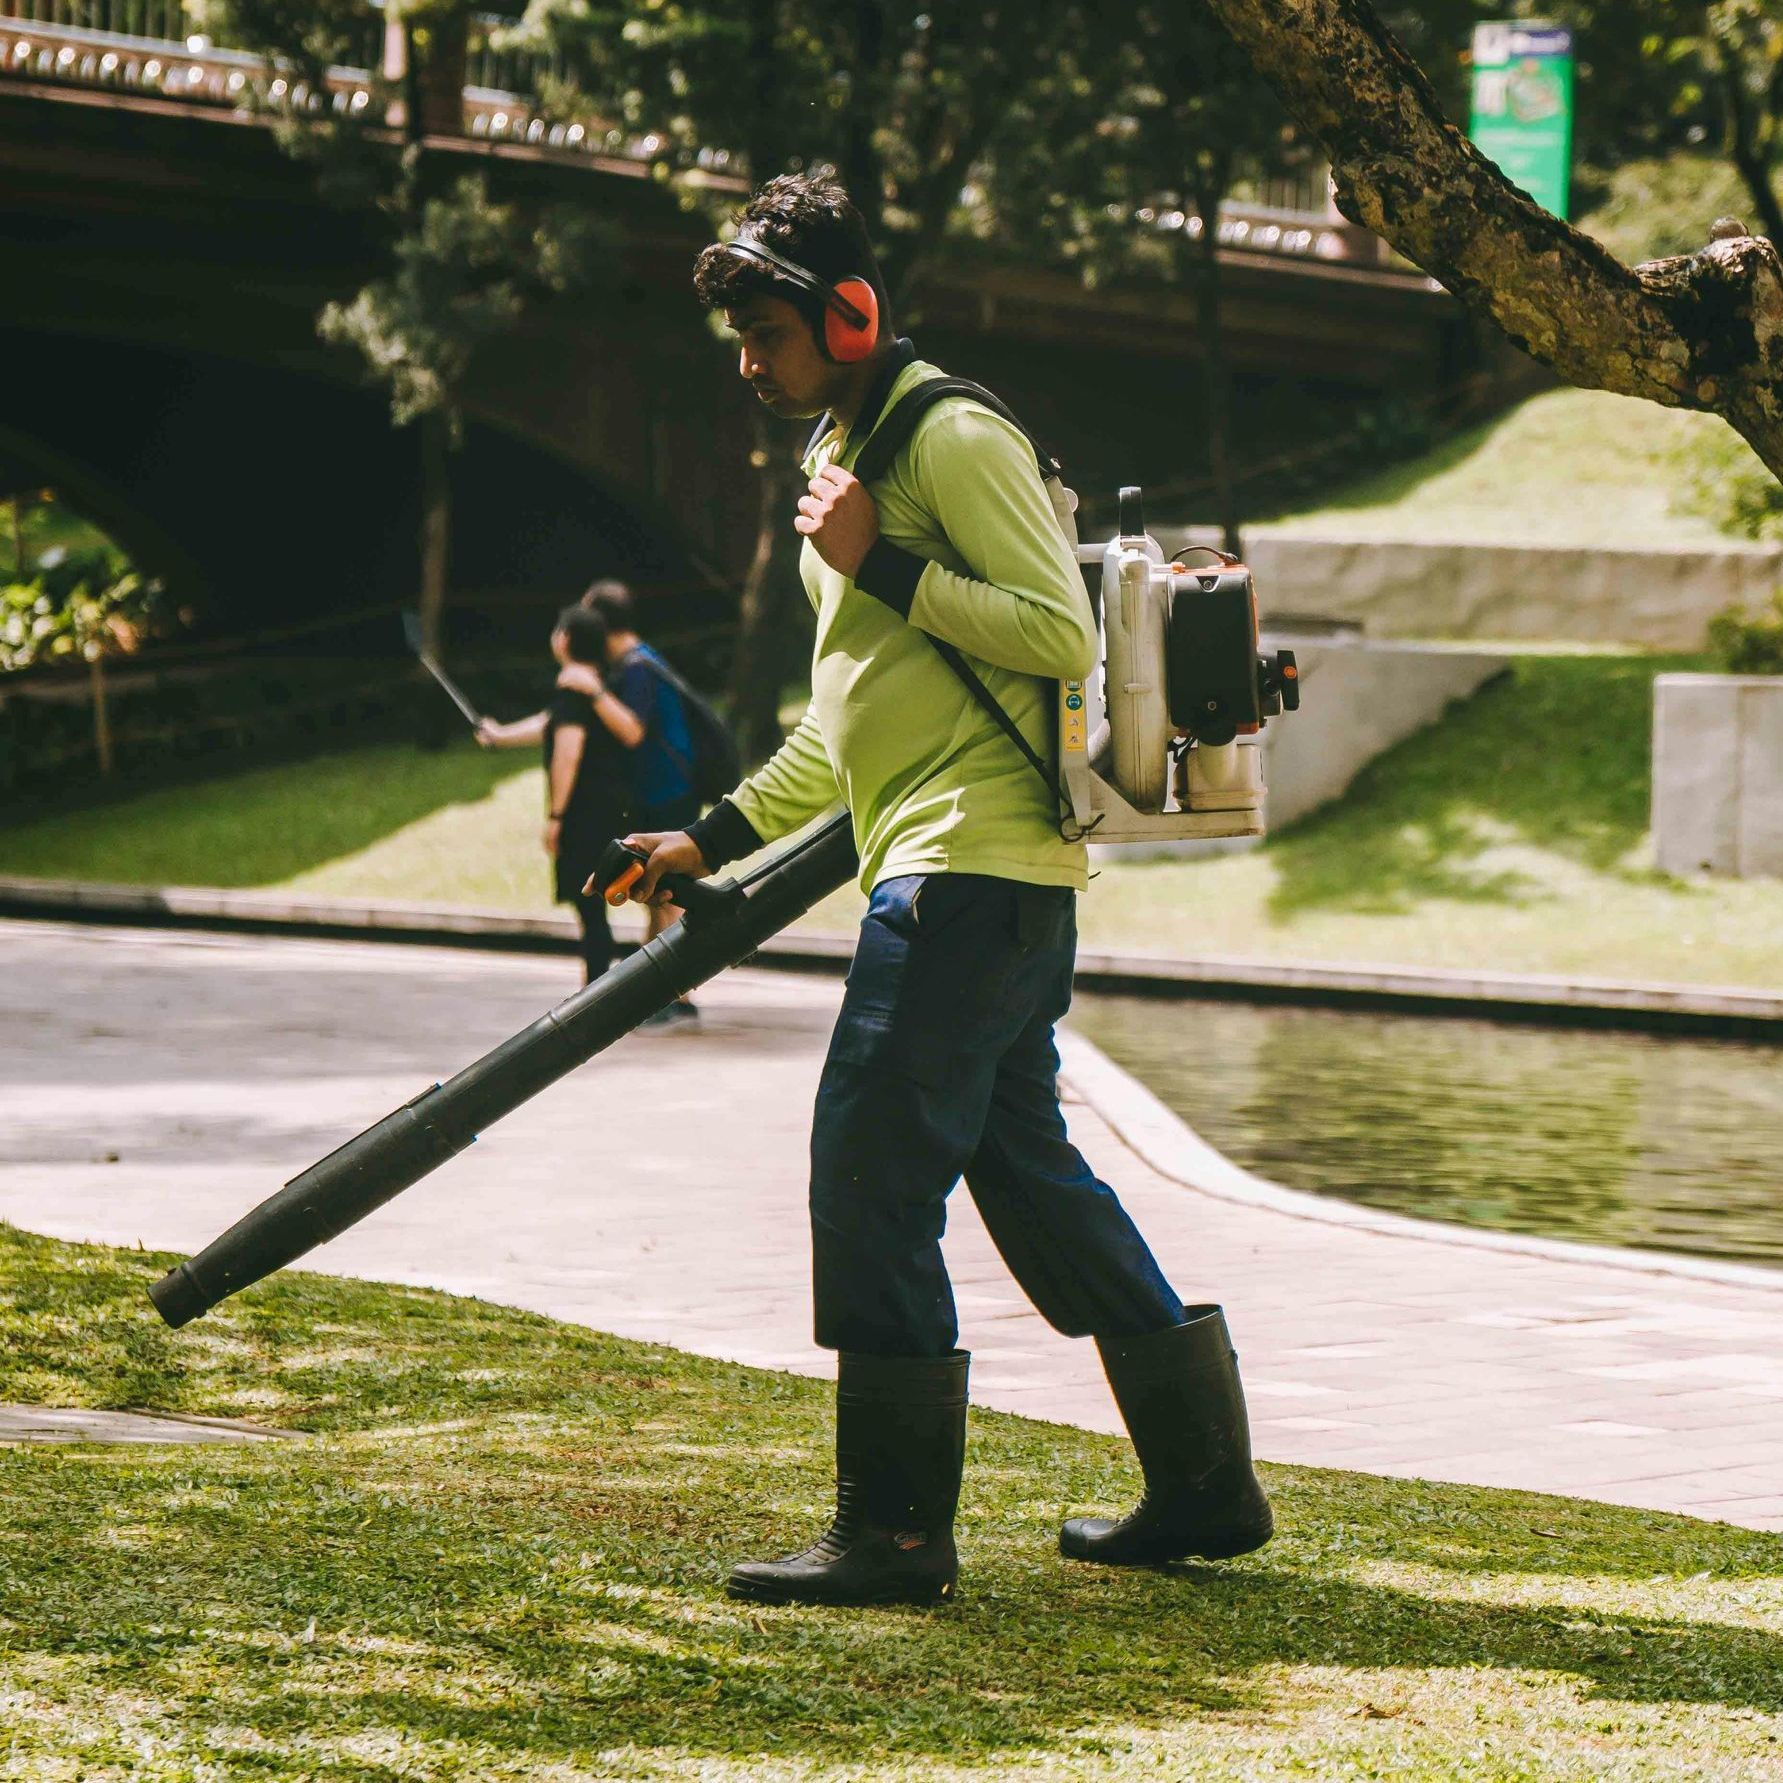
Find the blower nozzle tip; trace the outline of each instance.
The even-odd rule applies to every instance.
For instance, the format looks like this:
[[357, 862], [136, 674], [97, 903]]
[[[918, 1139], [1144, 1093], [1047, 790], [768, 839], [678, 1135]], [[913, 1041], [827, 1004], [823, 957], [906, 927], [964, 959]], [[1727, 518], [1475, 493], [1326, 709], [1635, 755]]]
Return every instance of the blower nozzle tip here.
[[150, 1287], [149, 1295], [158, 1312], [169, 1327], [179, 1329], [210, 1309], [211, 1302], [203, 1293], [186, 1265], [178, 1265]]

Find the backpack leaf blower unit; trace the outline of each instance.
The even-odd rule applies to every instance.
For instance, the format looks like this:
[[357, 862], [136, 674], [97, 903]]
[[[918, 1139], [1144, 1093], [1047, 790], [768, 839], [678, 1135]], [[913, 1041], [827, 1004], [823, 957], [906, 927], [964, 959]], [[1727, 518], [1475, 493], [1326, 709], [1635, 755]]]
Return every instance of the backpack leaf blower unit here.
[[1061, 789], [1077, 831], [1097, 843], [1261, 835], [1264, 792], [1258, 738], [1267, 719], [1299, 705], [1299, 671], [1292, 651], [1261, 653], [1253, 579], [1246, 566], [1220, 552], [1217, 565], [1196, 569], [1169, 560], [1144, 528], [1141, 490], [1131, 486], [1120, 491], [1119, 535], [1105, 544], [1078, 546], [1078, 560], [1099, 584], [1104, 659], [1087, 680], [1061, 683], [1058, 732]]
[[[341, 1233], [470, 1145], [482, 1130], [719, 972], [742, 961], [858, 871], [851, 818], [843, 811], [777, 852], [740, 881], [663, 880], [685, 917], [598, 979], [443, 1084], [436, 1084], [306, 1170], [149, 1290], [166, 1323], [177, 1328]], [[1081, 830], [1105, 841], [1257, 834], [1262, 830], [1262, 787], [1251, 742], [1267, 718], [1298, 703], [1292, 654], [1260, 657], [1250, 573], [1232, 562], [1205, 572], [1170, 563], [1143, 530], [1137, 489], [1122, 492], [1120, 536], [1103, 546], [1078, 548], [1081, 563], [1100, 567], [1105, 664], [1086, 681], [1060, 684], [1060, 781]], [[642, 857], [613, 843], [595, 876], [616, 904], [642, 869]]]

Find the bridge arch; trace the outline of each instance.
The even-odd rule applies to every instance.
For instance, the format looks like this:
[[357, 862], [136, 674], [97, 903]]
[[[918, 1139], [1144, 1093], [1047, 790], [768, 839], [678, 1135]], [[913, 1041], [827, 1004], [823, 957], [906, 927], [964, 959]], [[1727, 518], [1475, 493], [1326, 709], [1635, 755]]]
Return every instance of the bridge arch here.
[[[8, 330], [8, 391], [0, 458], [33, 481], [58, 487], [152, 574], [163, 575], [213, 632], [231, 634], [414, 600], [420, 500], [415, 433], [391, 428], [382, 394], [316, 372], [137, 342]], [[472, 416], [453, 464], [453, 592], [487, 609], [514, 608], [522, 626], [554, 599], [568, 600], [598, 574], [619, 574], [648, 588], [697, 598], [710, 582], [701, 559], [646, 491], [598, 471], [500, 418]]]

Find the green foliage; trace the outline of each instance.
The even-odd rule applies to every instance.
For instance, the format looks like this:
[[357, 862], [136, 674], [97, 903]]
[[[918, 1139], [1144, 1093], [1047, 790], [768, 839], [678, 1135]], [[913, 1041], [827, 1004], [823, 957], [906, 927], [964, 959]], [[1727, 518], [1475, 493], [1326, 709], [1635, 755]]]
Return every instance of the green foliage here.
[[1783, 236], [1783, 215], [1774, 186], [1777, 164], [1783, 149], [1783, 6], [1776, 0], [1672, 0], [1641, 39], [1644, 54], [1671, 75], [1671, 115], [1692, 118], [1691, 140], [1702, 140], [1712, 132], [1744, 184], [1752, 227], [1774, 237]]
[[565, 292], [584, 280], [593, 264], [597, 225], [568, 206], [531, 207], [494, 201], [483, 174], [463, 175], [442, 190], [430, 180], [418, 136], [419, 91], [435, 55], [453, 80], [450, 44], [471, 9], [466, 0], [411, 0], [378, 8], [366, 0], [202, 0], [218, 31], [315, 82], [332, 62], [369, 60], [365, 52], [390, 22], [404, 29], [412, 76], [405, 96], [410, 140], [399, 156], [364, 126], [385, 117], [396, 92], [376, 82], [374, 102], [359, 116], [313, 115], [286, 99], [273, 107], [279, 142], [288, 154], [312, 168], [320, 191], [334, 203], [381, 216], [392, 269], [343, 301], [328, 302], [317, 318], [322, 339], [355, 349], [371, 379], [388, 386], [395, 425], [439, 413], [457, 437], [457, 393], [477, 347], [513, 327], [531, 303]]
[[1698, 434], [1682, 445], [1677, 459], [1683, 483], [1680, 505], [1733, 535], [1758, 540], [1783, 540], [1783, 488], [1738, 436], [1729, 430]]
[[0, 575], [16, 583], [37, 582], [58, 604], [68, 598], [78, 586], [107, 586], [123, 576], [131, 567], [128, 556], [109, 536], [51, 489], [15, 494], [3, 504], [5, 515], [0, 521]]
[[1736, 606], [1728, 608], [1710, 621], [1709, 648], [1718, 666], [1729, 673], [1783, 675], [1783, 588], [1774, 592], [1767, 609], [1753, 615]]
[[88, 660], [133, 649], [168, 618], [162, 584], [128, 571], [96, 589], [84, 581], [58, 596], [40, 580], [0, 585], [0, 670], [13, 670], [64, 659]]
[[[1060, 259], [1078, 264], [1089, 282], [1146, 267], [1172, 277], [1186, 277], [1184, 250], [1202, 241], [1242, 169], [1260, 166], [1273, 172], [1305, 153], [1279, 102], [1218, 22], [1199, 6], [1132, 0], [1106, 19], [1103, 32], [1062, 45], [1051, 80], [1033, 95], [1022, 130], [1012, 134], [994, 160], [988, 185], [991, 221], [1002, 232], [1015, 231]], [[1163, 230], [1145, 227], [1161, 219], [1176, 225]]]
[[382, 34], [384, 12], [366, 0], [187, 0], [188, 9], [201, 29], [217, 41], [265, 56], [298, 77], [318, 83], [331, 65], [377, 65], [367, 57], [367, 50]]
[[632, 0], [532, 0], [516, 39], [551, 49], [561, 74], [546, 98], [556, 109], [599, 114], [658, 137], [688, 202], [719, 215], [734, 203], [698, 178], [710, 168], [746, 173], [753, 181], [819, 163], [837, 169], [879, 246], [894, 296], [910, 288], [917, 270], [958, 218], [965, 191], [987, 153], [1026, 123], [1025, 100], [1048, 82], [1063, 46], [1109, 31], [1084, 0], [1029, 0], [1026, 5], [930, 6], [911, 0], [870, 0], [845, 8], [813, 8], [797, 0], [667, 0], [641, 5]]
[[426, 413], [446, 413], [456, 427], [455, 395], [477, 346], [515, 325], [529, 303], [581, 283], [593, 261], [596, 230], [592, 222], [568, 211], [526, 214], [515, 205], [492, 202], [483, 175], [463, 175], [444, 193], [422, 197], [409, 190], [418, 179], [418, 157], [410, 150], [400, 192], [389, 201], [389, 209], [403, 217], [392, 242], [395, 273], [365, 285], [350, 302], [327, 304], [317, 323], [323, 339], [356, 348], [373, 376], [390, 387], [393, 422], [401, 426]]
[[1581, 216], [1578, 227], [1600, 241], [1625, 264], [1696, 252], [1708, 241], [1710, 227], [1718, 217], [1746, 213], [1750, 194], [1736, 171], [1722, 158], [1699, 149], [1681, 149], [1666, 155], [1636, 158], [1608, 170], [1580, 168], [1574, 185]]

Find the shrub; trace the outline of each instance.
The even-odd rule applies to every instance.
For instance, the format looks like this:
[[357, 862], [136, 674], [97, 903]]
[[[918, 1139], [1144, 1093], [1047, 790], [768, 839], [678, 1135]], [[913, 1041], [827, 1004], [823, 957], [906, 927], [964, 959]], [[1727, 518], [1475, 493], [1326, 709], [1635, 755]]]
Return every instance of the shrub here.
[[1732, 606], [1710, 620], [1709, 648], [1719, 666], [1726, 672], [1748, 674], [1783, 674], [1783, 588], [1773, 594], [1769, 607], [1755, 615]]
[[60, 590], [42, 574], [30, 581], [0, 585], [0, 670], [15, 670], [61, 659], [82, 660], [134, 651], [144, 639], [165, 626], [163, 585], [128, 571], [99, 586], [97, 593], [85, 580]]

